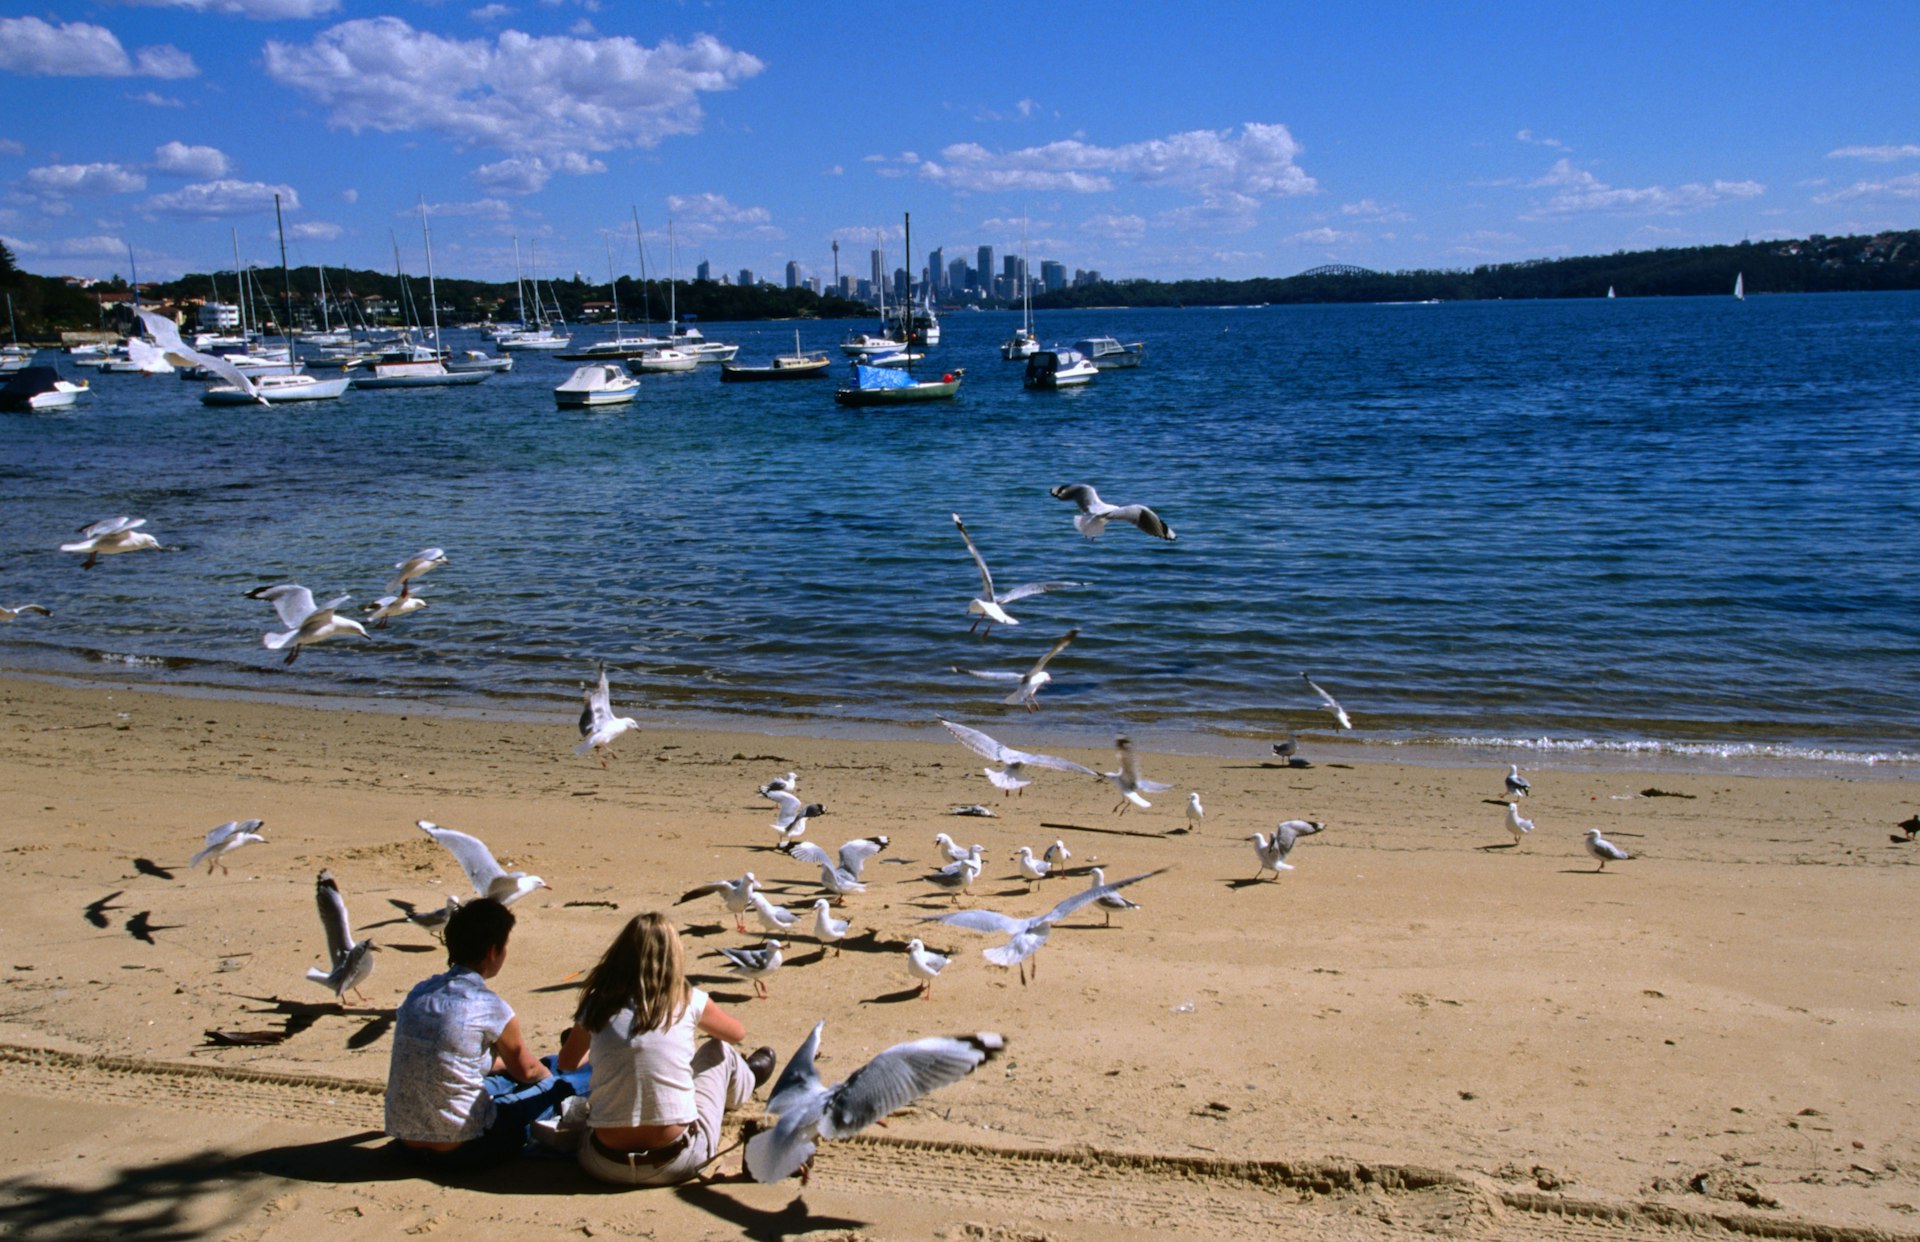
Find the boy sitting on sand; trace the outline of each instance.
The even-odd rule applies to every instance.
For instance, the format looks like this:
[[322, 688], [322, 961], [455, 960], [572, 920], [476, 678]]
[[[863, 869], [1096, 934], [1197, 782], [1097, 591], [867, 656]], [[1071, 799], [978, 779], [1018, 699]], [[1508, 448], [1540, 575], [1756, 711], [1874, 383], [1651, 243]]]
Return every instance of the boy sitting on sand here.
[[554, 1075], [526, 1046], [514, 1010], [486, 985], [503, 967], [515, 916], [497, 901], [480, 897], [455, 910], [444, 927], [450, 969], [417, 984], [397, 1010], [385, 1104], [385, 1131], [425, 1163], [437, 1167], [471, 1167], [518, 1155], [527, 1141], [528, 1124], [588, 1085], [588, 1071]]

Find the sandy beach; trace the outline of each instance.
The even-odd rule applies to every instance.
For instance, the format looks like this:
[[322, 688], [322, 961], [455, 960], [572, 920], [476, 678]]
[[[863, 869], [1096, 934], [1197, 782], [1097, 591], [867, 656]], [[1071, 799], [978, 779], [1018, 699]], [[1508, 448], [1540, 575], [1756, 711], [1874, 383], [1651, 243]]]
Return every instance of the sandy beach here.
[[[0, 1095], [6, 1099], [0, 1233], [12, 1237], [368, 1238], [456, 1229], [465, 1237], [1144, 1238], [1185, 1226], [1223, 1237], [1655, 1237], [1718, 1231], [1806, 1239], [1920, 1234], [1920, 1126], [1908, 1060], [1920, 997], [1905, 933], [1917, 846], [1888, 839], [1916, 808], [1911, 784], [1895, 781], [1533, 769], [1535, 833], [1514, 848], [1503, 823], [1501, 770], [1143, 754], [1145, 773], [1177, 788], [1121, 817], [1105, 784], [1048, 772], [1020, 797], [1002, 797], [945, 736], [888, 742], [644, 728], [607, 767], [576, 755], [568, 704], [548, 723], [328, 710], [2, 679]], [[465, 888], [453, 860], [413, 826], [421, 818], [472, 833], [552, 887], [524, 900], [500, 990], [539, 1045], [556, 1046], [582, 972], [625, 918], [751, 868], [789, 906], [812, 903], [818, 871], [779, 855], [758, 784], [790, 769], [828, 810], [807, 838], [892, 837], [843, 912], [863, 935], [834, 957], [796, 934], [764, 1000], [721, 970], [712, 946], [752, 943], [711, 898], [677, 907], [698, 981], [784, 1057], [824, 1018], [823, 1074], [844, 1075], [883, 1047], [922, 1035], [995, 1029], [1009, 1053], [858, 1140], [823, 1147], [811, 1186], [729, 1183], [612, 1193], [561, 1160], [534, 1160], [453, 1186], [428, 1183], [387, 1152], [378, 1131], [392, 1007], [443, 960], [435, 940], [397, 918], [396, 901], [432, 908]], [[1129, 891], [1140, 910], [1066, 919], [1027, 984], [980, 959], [988, 938], [918, 920], [951, 907], [924, 882], [938, 831], [987, 848], [971, 904], [1022, 915], [1042, 912], [1103, 866], [1110, 878], [1170, 868]], [[339, 1006], [302, 974], [324, 954], [312, 885], [331, 868], [358, 925], [382, 947], [364, 1005]], [[1249, 834], [1291, 817], [1326, 821], [1279, 879], [1256, 883]], [[206, 829], [231, 818], [263, 818], [268, 841], [233, 855], [230, 875], [185, 869]], [[1073, 851], [1069, 874], [1028, 894], [1009, 857], [1060, 839]], [[954, 959], [927, 1000], [916, 997], [901, 947], [916, 934]], [[976, 722], [1014, 745], [1051, 750], [1044, 717]], [[1636, 856], [1597, 872], [1581, 841], [1593, 826]], [[213, 1047], [208, 1030], [294, 1032], [272, 1046]], [[1201, 790], [1209, 814], [1198, 832], [1181, 832], [1186, 790]], [[1069, 746], [1059, 753], [1104, 770], [1113, 753]], [[950, 815], [976, 802], [996, 818]]]

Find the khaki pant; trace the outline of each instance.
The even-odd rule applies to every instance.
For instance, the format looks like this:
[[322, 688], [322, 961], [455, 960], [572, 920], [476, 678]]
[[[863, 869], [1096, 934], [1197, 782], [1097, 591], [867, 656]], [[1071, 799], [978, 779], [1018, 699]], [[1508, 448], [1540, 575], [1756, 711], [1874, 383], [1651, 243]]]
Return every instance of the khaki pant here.
[[718, 1148], [724, 1113], [745, 1103], [755, 1087], [754, 1076], [741, 1055], [731, 1045], [709, 1038], [696, 1051], [691, 1062], [698, 1115], [687, 1127], [686, 1145], [659, 1162], [640, 1154], [621, 1159], [610, 1157], [589, 1140], [582, 1141], [577, 1152], [580, 1166], [593, 1177], [619, 1185], [646, 1186], [674, 1185], [692, 1179], [713, 1157]]

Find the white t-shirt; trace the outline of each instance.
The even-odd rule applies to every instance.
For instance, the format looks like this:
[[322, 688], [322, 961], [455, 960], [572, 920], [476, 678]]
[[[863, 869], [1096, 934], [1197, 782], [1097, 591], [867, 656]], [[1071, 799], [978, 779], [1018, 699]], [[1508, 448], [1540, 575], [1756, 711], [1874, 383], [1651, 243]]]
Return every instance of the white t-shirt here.
[[623, 1009], [592, 1035], [589, 1056], [592, 1072], [590, 1115], [593, 1128], [689, 1124], [698, 1118], [691, 1063], [698, 1034], [697, 1025], [708, 1003], [709, 995], [699, 988], [690, 988], [687, 1005], [675, 1022], [662, 1029], [632, 1034], [633, 1010]]
[[479, 974], [462, 966], [418, 983], [397, 1010], [385, 1102], [385, 1132], [397, 1139], [427, 1142], [464, 1142], [483, 1134], [494, 1119], [494, 1103], [484, 1083], [494, 1061], [494, 1045], [515, 1014], [509, 1005], [489, 989]]

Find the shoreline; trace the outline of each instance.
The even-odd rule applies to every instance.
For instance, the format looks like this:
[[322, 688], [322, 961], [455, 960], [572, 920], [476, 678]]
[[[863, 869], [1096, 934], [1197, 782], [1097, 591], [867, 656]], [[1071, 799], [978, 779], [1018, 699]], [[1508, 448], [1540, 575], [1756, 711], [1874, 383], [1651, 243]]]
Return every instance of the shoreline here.
[[[1821, 778], [1903, 782], [1920, 781], [1920, 753], [1793, 746], [1759, 742], [1700, 742], [1539, 736], [1531, 738], [1425, 737], [1385, 740], [1349, 740], [1335, 733], [1296, 729], [1307, 749], [1325, 762], [1398, 764], [1441, 769], [1518, 763], [1526, 770], [1581, 772], [1643, 771], [1662, 774]], [[203, 701], [231, 701], [300, 709], [496, 721], [528, 725], [570, 724], [578, 710], [570, 704], [537, 711], [514, 702], [463, 695], [450, 701], [314, 691], [291, 693], [198, 683], [145, 684], [109, 674], [91, 677], [74, 673], [0, 667], [0, 688], [13, 679], [75, 689], [103, 689]], [[699, 710], [665, 710], [622, 704], [616, 691], [616, 708], [649, 729], [873, 742], [947, 742], [937, 723], [918, 725], [816, 714], [766, 718]], [[1283, 732], [1255, 735], [1251, 730], [1183, 729], [1150, 724], [1127, 730], [1141, 748], [1194, 757], [1262, 759]], [[991, 732], [1000, 729], [1025, 736], [1044, 731], [1060, 746], [1107, 747], [1115, 731], [1047, 717], [1046, 713], [993, 712], [991, 719], [976, 711], [961, 714], [960, 721]]]

